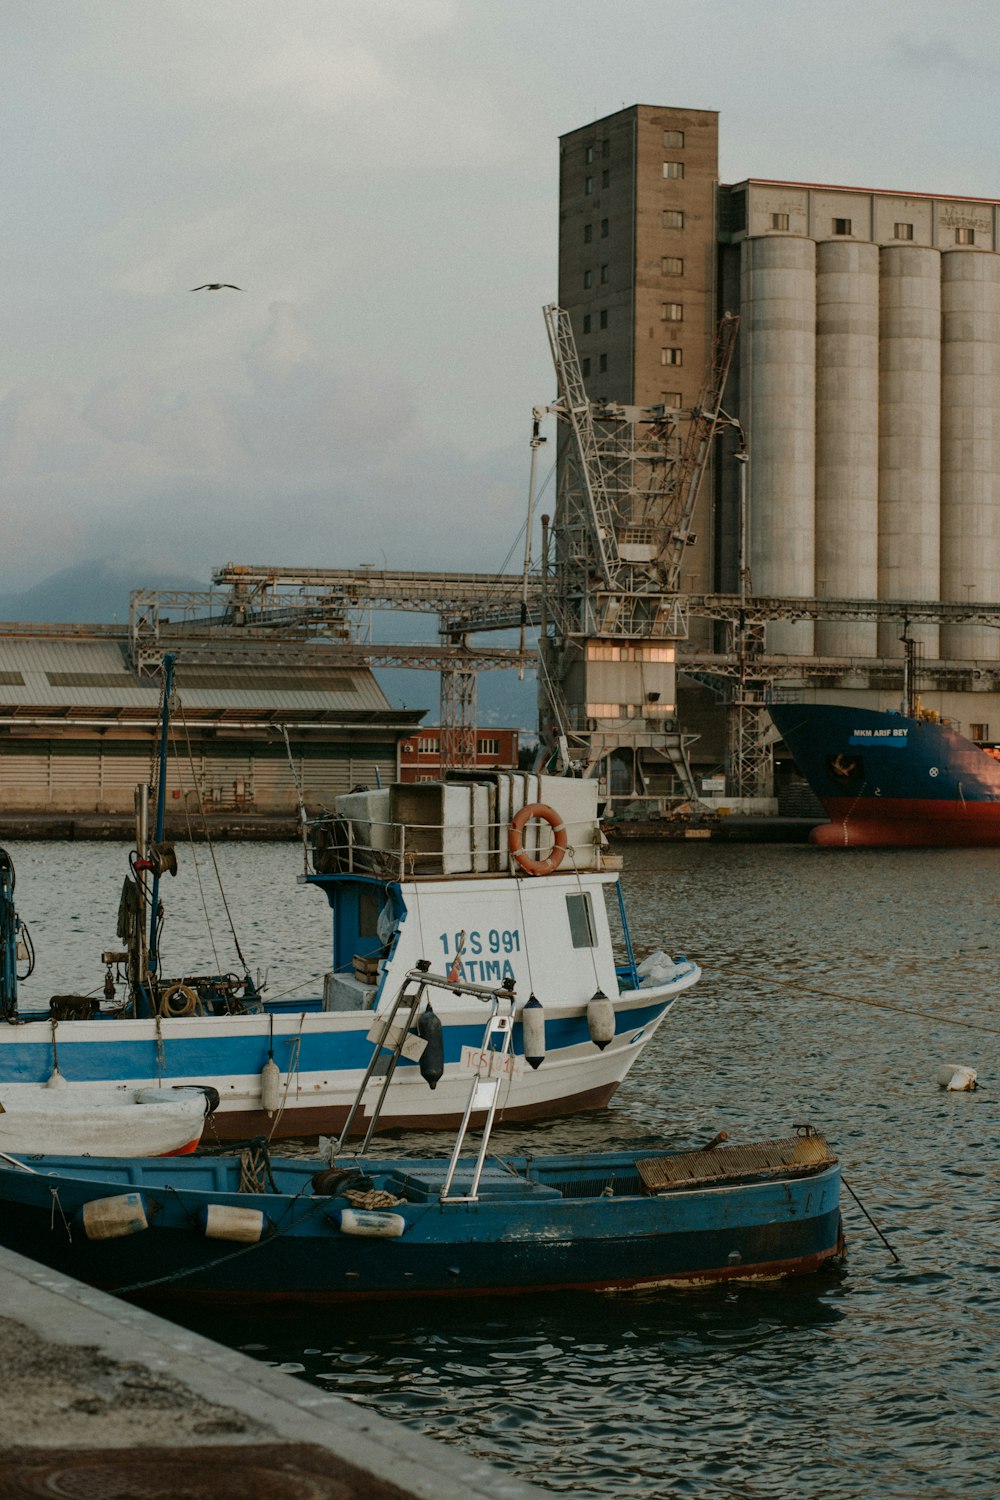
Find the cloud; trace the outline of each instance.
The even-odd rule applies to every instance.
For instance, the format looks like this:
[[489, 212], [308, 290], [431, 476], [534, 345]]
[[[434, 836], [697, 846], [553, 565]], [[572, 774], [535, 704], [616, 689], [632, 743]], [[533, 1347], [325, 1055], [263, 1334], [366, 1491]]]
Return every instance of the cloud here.
[[55, 385], [16, 389], [0, 407], [0, 479], [21, 522], [7, 560], [37, 573], [48, 554], [57, 567], [81, 557], [145, 555], [160, 537], [173, 565], [200, 571], [233, 556], [352, 565], [376, 547], [396, 566], [434, 565], [491, 567], [502, 554], [504, 537], [518, 525], [521, 488], [518, 460], [508, 449], [475, 457], [459, 448], [428, 447], [417, 426], [413, 387], [391, 371], [359, 372], [317, 352], [298, 308], [283, 302], [272, 304], [266, 323], [212, 388], [201, 365], [108, 380], [80, 393]]

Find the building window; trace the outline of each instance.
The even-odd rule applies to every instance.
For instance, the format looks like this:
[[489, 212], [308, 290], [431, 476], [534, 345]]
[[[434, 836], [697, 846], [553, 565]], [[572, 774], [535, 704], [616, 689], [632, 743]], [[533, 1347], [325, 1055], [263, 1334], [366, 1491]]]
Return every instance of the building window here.
[[588, 165], [594, 161], [594, 150], [593, 146], [587, 146], [585, 153], [585, 160]]
[[661, 319], [665, 321], [679, 322], [683, 320], [683, 305], [678, 303], [662, 303]]
[[684, 176], [684, 163], [679, 161], [663, 161], [663, 177], [669, 179], [682, 179]]
[[590, 893], [586, 891], [565, 896], [572, 943], [574, 948], [592, 948], [596, 946], [592, 906]]
[[674, 391], [675, 392], [661, 392], [661, 399], [664, 406], [670, 408], [680, 408], [682, 405], [682, 393]]
[[989, 739], [989, 728], [988, 724], [982, 723], [972, 723], [970, 727], [971, 738], [975, 741], [985, 741]]
[[584, 289], [590, 289], [593, 284], [593, 275], [592, 270], [584, 270], [583, 277], [583, 285]]
[[662, 227], [666, 229], [684, 229], [684, 212], [673, 209], [662, 210]]
[[662, 274], [676, 276], [683, 275], [684, 269], [684, 262], [682, 258], [674, 257], [663, 257], [661, 261], [661, 268]]
[[606, 372], [608, 367], [608, 358], [607, 354], [601, 354], [599, 357], [599, 372]]
[[604, 158], [608, 158], [610, 154], [610, 140], [606, 137], [602, 142], [602, 155]]
[[584, 378], [589, 377], [591, 370], [591, 361], [589, 357], [582, 360], [582, 371]]
[[583, 232], [583, 240], [586, 245], [592, 242], [593, 230], [592, 224], [585, 224]]
[[685, 144], [685, 139], [684, 132], [679, 130], [664, 130], [663, 135], [663, 144], [665, 148], [674, 148], [683, 149]]
[[683, 353], [681, 349], [676, 347], [661, 348], [661, 365], [668, 366], [681, 366], [683, 363]]
[[602, 171], [601, 184], [603, 188], [607, 188], [609, 186], [610, 176], [609, 170], [606, 169]]
[[591, 314], [588, 313], [583, 316], [583, 334], [587, 335], [591, 333]]
[[439, 748], [438, 739], [431, 737], [420, 737], [417, 742], [417, 750], [418, 754], [433, 754], [438, 752]]
[[599, 313], [599, 328], [603, 330], [608, 328], [608, 313], [607, 309], [601, 309]]
[[600, 284], [607, 284], [609, 279], [609, 268], [608, 264], [602, 264], [600, 268]]
[[832, 234], [840, 236], [850, 236], [852, 233], [852, 220], [844, 218], [834, 218], [832, 222]]
[[772, 230], [781, 231], [787, 231], [789, 228], [789, 215], [786, 213], [772, 213], [770, 216], [770, 226]]
[[498, 738], [494, 737], [480, 737], [478, 741], [478, 753], [484, 755], [497, 756], [500, 752], [500, 743]]
[[604, 238], [608, 237], [609, 233], [609, 220], [606, 218], [601, 220], [601, 237]]
[[913, 239], [913, 223], [896, 223], [894, 226], [894, 238], [898, 240], [904, 240], [909, 241]]
[[586, 195], [591, 195], [593, 192], [593, 178], [589, 176], [585, 180], [585, 186], [584, 190]]
[[955, 243], [959, 245], [973, 245], [975, 242], [975, 231], [971, 228], [960, 227], [955, 230]]

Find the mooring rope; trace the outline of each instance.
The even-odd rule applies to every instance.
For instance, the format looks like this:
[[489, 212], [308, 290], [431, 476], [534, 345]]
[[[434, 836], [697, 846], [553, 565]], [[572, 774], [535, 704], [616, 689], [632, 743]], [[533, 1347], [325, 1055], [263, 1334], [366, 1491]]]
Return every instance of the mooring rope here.
[[[756, 982], [779, 985], [783, 987], [819, 995], [824, 998], [916, 1017], [944, 1025], [950, 1025], [966, 1029], [1000, 1035], [1000, 1027], [991, 1026], [983, 1022], [964, 1020], [948, 1014], [830, 991], [807, 982], [781, 979], [770, 973], [746, 971], [723, 963], [714, 966], [719, 972], [733, 975]], [[709, 966], [705, 966], [706, 972], [710, 972]]]

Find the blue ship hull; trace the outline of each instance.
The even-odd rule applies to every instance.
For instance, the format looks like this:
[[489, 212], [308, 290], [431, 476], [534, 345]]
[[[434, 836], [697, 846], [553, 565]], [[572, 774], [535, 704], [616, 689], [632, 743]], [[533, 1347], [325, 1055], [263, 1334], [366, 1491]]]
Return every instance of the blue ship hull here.
[[826, 846], [899, 847], [1000, 845], [1000, 761], [946, 724], [891, 713], [818, 704], [770, 705], [769, 714], [798, 767], [830, 817], [830, 824], [813, 829], [811, 841]]
[[[815, 1165], [784, 1172], [724, 1178], [711, 1186], [645, 1191], [634, 1154], [604, 1153], [573, 1157], [515, 1158], [486, 1167], [475, 1200], [440, 1201], [445, 1164], [422, 1159], [354, 1160], [373, 1190], [396, 1200], [386, 1212], [359, 1216], [366, 1221], [397, 1220], [398, 1238], [383, 1238], [373, 1229], [362, 1237], [344, 1228], [347, 1187], [327, 1196], [313, 1179], [324, 1162], [274, 1159], [260, 1193], [239, 1192], [239, 1158], [186, 1158], [161, 1171], [155, 1161], [55, 1158], [27, 1159], [31, 1171], [0, 1163], [0, 1243], [58, 1271], [114, 1292], [148, 1298], [340, 1301], [362, 1298], [512, 1294], [548, 1290], [626, 1291], [720, 1280], [774, 1278], [815, 1270], [842, 1252], [838, 1165], [823, 1143]], [[229, 1243], [204, 1234], [208, 1208], [264, 1215], [260, 1240], [253, 1243]], [[146, 1221], [137, 1231], [134, 1218], [112, 1238], [89, 1239], [83, 1212], [86, 1204], [119, 1203], [125, 1193], [139, 1200], [124, 1211]], [[641, 1162], [643, 1168], [671, 1160], [663, 1153]], [[473, 1165], [462, 1160], [456, 1181], [461, 1192], [462, 1172]]]

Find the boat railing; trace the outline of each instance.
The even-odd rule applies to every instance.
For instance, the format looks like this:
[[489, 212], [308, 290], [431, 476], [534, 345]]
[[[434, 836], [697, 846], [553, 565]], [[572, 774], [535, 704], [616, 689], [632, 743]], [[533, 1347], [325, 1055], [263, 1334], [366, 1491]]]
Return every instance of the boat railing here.
[[[509, 824], [492, 821], [466, 823], [424, 823], [351, 819], [338, 814], [312, 822], [313, 863], [318, 874], [350, 873], [374, 875], [382, 879], [405, 879], [425, 875], [460, 875], [508, 873], [517, 868], [509, 847]], [[595, 820], [592, 827], [588, 824], [571, 827], [566, 849], [557, 866], [566, 871], [617, 868], [617, 862], [605, 853], [599, 824]], [[553, 847], [552, 831], [545, 823], [533, 821], [526, 825], [522, 833], [523, 852], [528, 860], [547, 860]]]

